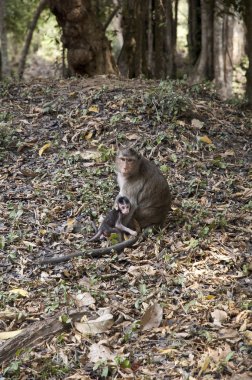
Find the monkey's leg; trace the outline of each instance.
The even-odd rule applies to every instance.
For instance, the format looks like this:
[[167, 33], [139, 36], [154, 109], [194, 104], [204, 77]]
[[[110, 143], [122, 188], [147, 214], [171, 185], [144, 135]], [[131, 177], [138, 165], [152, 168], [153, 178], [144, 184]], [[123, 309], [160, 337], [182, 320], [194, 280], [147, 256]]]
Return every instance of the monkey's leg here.
[[100, 228], [97, 233], [91, 238], [87, 240], [88, 242], [97, 241], [102, 234], [103, 232]]

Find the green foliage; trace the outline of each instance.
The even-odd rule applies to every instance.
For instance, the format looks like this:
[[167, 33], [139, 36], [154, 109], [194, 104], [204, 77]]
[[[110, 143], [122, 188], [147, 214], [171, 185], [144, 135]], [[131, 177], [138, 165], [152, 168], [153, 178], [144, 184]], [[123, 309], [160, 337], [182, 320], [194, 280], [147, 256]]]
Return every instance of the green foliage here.
[[[12, 376], [19, 375], [20, 369], [21, 361], [16, 361], [18, 360], [11, 362], [8, 367], [5, 368], [3, 372], [4, 375], [10, 375]], [[13, 377], [12, 378], [13, 380]]]
[[7, 5], [6, 9], [7, 15], [7, 25], [8, 31], [12, 33], [15, 39], [15, 42], [19, 43], [23, 42], [23, 40], [27, 30], [27, 27], [32, 18], [32, 16], [40, 0], [22, 0], [22, 5], [20, 4], [20, 0], [7, 0]]
[[156, 122], [162, 122], [176, 118], [184, 114], [186, 110], [190, 109], [191, 105], [191, 101], [189, 95], [179, 90], [179, 82], [173, 81], [161, 81], [159, 85], [160, 86], [156, 86], [144, 93], [141, 99], [133, 97], [131, 99], [131, 103], [135, 108], [136, 103], [139, 104], [139, 111], [147, 114], [153, 117]]

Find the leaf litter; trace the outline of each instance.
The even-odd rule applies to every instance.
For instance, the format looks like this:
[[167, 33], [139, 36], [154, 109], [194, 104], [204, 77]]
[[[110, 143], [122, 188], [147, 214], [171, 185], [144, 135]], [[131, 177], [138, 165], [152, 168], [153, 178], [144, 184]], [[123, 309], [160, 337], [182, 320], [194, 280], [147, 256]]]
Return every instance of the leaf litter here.
[[[251, 250], [251, 114], [241, 108], [221, 101], [203, 85], [194, 91], [181, 82], [127, 81], [104, 77], [92, 79], [72, 79], [55, 82], [44, 80], [1, 86], [0, 115], [0, 155], [1, 159], [0, 182], [0, 239], [1, 301], [0, 318], [3, 347], [6, 338], [32, 326], [36, 321], [45, 321], [60, 312], [66, 327], [64, 332], [51, 336], [31, 350], [27, 347], [17, 347], [16, 355], [1, 364], [5, 379], [95, 379], [99, 378], [158, 379], [234, 379], [246, 380], [252, 378], [251, 343], [252, 339]], [[117, 190], [113, 163], [117, 144], [129, 143], [150, 159], [154, 160], [167, 178], [173, 194], [172, 210], [163, 229], [156, 235], [150, 233], [147, 239], [120, 254], [113, 253], [98, 259], [83, 257], [52, 266], [36, 266], [34, 262], [45, 257], [70, 254], [76, 251], [108, 243], [88, 243], [87, 239], [93, 235], [93, 226], [112, 206]], [[69, 325], [67, 317], [69, 310], [80, 311], [85, 315], [82, 319]]]

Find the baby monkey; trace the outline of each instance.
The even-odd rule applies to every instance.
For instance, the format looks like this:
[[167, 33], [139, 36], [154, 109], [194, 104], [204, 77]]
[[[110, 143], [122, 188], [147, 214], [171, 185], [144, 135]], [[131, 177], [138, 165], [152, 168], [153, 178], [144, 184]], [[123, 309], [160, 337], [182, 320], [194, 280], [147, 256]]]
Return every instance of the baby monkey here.
[[119, 233], [121, 236], [123, 231], [133, 236], [137, 236], [137, 231], [131, 229], [123, 225], [123, 220], [124, 216], [129, 214], [131, 209], [131, 204], [129, 200], [126, 196], [120, 196], [116, 201], [114, 208], [108, 213], [102, 223], [97, 232], [89, 241], [95, 241], [99, 239], [102, 235], [107, 236], [112, 233]]

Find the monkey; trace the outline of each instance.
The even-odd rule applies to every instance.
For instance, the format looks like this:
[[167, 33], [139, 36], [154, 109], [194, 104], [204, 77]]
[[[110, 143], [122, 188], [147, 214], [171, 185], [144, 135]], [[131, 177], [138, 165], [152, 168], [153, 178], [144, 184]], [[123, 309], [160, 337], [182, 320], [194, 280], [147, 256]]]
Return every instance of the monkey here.
[[[165, 178], [156, 165], [136, 152], [133, 148], [119, 149], [116, 158], [116, 164], [117, 180], [120, 190], [116, 200], [122, 197], [127, 197], [131, 205], [129, 213], [123, 216], [123, 225], [127, 227], [131, 225], [132, 221], [136, 221], [141, 229], [151, 226], [157, 227], [161, 227], [164, 222], [171, 205], [171, 196], [169, 187]], [[109, 247], [100, 248], [89, 251], [78, 251], [68, 255], [50, 258], [46, 258], [36, 263], [37, 265], [54, 264], [67, 261], [78, 256], [86, 256], [96, 258], [100, 257], [113, 251], [121, 252], [124, 248], [133, 246], [138, 240], [138, 236], [133, 236], [132, 238]]]
[[73, 258], [81, 256], [86, 256], [94, 258], [98, 258], [103, 256], [104, 254], [108, 254], [112, 252], [112, 251], [120, 253], [125, 248], [133, 246], [133, 244], [137, 242], [138, 238], [138, 232], [140, 232], [140, 227], [136, 220], [132, 221], [137, 231], [131, 229], [125, 226], [124, 219], [130, 212], [131, 208], [131, 205], [127, 197], [123, 196], [124, 197], [118, 197], [117, 204], [115, 204], [115, 209], [111, 210], [105, 218], [98, 231], [89, 241], [93, 241], [99, 238], [102, 234], [106, 235], [107, 233], [116, 232], [120, 234], [123, 231], [133, 236], [133, 237], [128, 240], [122, 241], [118, 243], [108, 247], [104, 247], [90, 250], [78, 251], [68, 255], [45, 258], [37, 262], [33, 262], [33, 264], [38, 265], [56, 264], [58, 263], [65, 262]]
[[119, 150], [116, 157], [116, 163], [117, 181], [120, 189], [118, 197], [125, 196], [128, 198], [131, 204], [131, 210], [124, 220], [125, 225], [128, 225], [132, 219], [136, 219], [141, 229], [152, 226], [153, 227], [162, 227], [171, 206], [171, 196], [169, 187], [167, 181], [161, 172], [155, 164], [139, 154], [132, 148], [128, 148]]
[[[124, 216], [129, 214], [131, 207], [131, 205], [128, 198], [124, 196], [121, 196], [117, 198], [114, 208], [106, 216], [98, 230], [96, 234], [90, 239], [87, 241], [95, 241], [99, 239], [102, 235], [107, 236], [112, 233], [117, 233], [121, 234], [121, 232], [125, 232], [133, 236], [137, 236], [137, 231], [131, 229], [123, 225], [123, 220]], [[121, 235], [120, 238], [121, 240]]]

